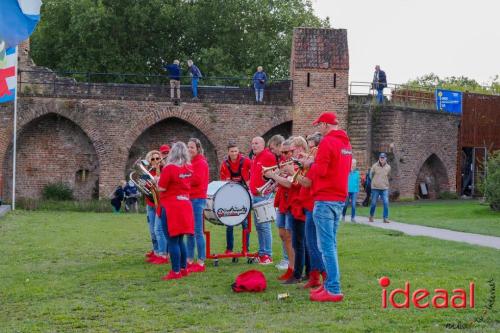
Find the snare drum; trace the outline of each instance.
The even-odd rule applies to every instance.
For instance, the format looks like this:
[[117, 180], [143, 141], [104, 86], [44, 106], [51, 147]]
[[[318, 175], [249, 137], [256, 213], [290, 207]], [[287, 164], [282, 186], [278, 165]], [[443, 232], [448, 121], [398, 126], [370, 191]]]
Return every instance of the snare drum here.
[[213, 224], [231, 226], [236, 226], [242, 223], [247, 217], [251, 209], [251, 198], [249, 192], [240, 183], [225, 181], [213, 181], [208, 185], [207, 194], [207, 204], [204, 210], [204, 215], [207, 220]]
[[255, 204], [254, 203], [253, 209], [255, 213], [256, 224], [257, 223], [272, 222], [276, 221], [276, 211], [274, 205], [274, 199], [267, 199], [269, 200], [262, 201]]

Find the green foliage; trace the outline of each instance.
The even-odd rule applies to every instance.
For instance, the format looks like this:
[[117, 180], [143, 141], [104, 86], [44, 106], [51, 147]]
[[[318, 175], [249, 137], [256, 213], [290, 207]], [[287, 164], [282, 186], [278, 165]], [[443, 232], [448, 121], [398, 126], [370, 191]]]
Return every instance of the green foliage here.
[[494, 211], [500, 211], [500, 151], [498, 151], [488, 158], [487, 168], [487, 172], [486, 176], [482, 185], [486, 199], [490, 206]]
[[73, 199], [73, 190], [66, 184], [61, 182], [49, 184], [43, 187], [42, 194], [43, 199], [48, 200], [60, 201], [71, 200]]
[[493, 77], [490, 84], [484, 85], [479, 84], [476, 80], [464, 76], [454, 77], [456, 76], [441, 78], [433, 72], [425, 75], [416, 78], [416, 79], [408, 81], [405, 86], [409, 88], [418, 89], [433, 90], [437, 88], [447, 89], [451, 90], [485, 94], [500, 94], [500, 79], [499, 74]]
[[142, 1], [132, 0], [45, 0], [42, 9], [42, 20], [32, 38], [32, 55], [37, 64], [59, 70], [102, 72], [163, 74], [162, 66], [164, 62], [172, 63], [173, 59], [179, 59], [184, 68], [187, 59], [192, 59], [200, 68], [205, 76], [247, 76], [254, 73], [257, 65], [262, 65], [271, 78], [288, 76], [293, 26], [329, 27], [329, 19], [321, 20], [313, 14], [311, 0], [209, 0], [187, 1], [155, 0]]

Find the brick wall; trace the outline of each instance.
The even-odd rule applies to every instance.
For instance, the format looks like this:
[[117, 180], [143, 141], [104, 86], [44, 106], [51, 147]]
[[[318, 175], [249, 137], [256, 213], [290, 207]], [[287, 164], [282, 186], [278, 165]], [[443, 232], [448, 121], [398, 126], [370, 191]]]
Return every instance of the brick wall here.
[[[21, 97], [18, 106], [18, 127], [20, 150], [29, 143], [39, 148], [42, 137], [53, 134], [48, 128], [57, 124], [44, 121], [41, 128], [38, 121], [48, 115], [58, 115], [74, 126], [64, 125], [64, 133], [56, 143], [64, 146], [68, 140], [72, 128], [75, 133], [70, 150], [81, 144], [78, 149], [85, 150], [89, 141], [95, 151], [94, 163], [99, 166], [99, 181], [98, 192], [100, 197], [105, 198], [112, 190], [130, 171], [128, 167], [134, 156], [145, 155], [151, 147], [157, 147], [160, 142], [171, 142], [174, 137], [184, 140], [192, 136], [200, 137], [207, 148], [212, 174], [216, 177], [218, 165], [226, 153], [227, 142], [234, 139], [244, 152], [249, 152], [251, 139], [255, 136], [260, 136], [285, 123], [289, 124], [292, 119], [292, 106], [230, 104], [186, 103], [176, 106], [169, 102], [134, 100], [110, 100], [39, 97]], [[7, 153], [11, 146], [13, 104], [0, 105], [0, 139], [0, 170], [3, 170], [0, 180], [3, 200], [10, 200], [11, 153]], [[65, 160], [57, 160], [60, 168], [55, 172], [40, 170], [39, 181], [36, 185], [37, 190], [46, 184], [59, 180], [61, 170], [71, 170], [70, 174], [73, 179], [79, 167], [76, 162]], [[20, 151], [17, 156], [34, 165], [39, 163], [39, 159], [34, 155], [21, 155]], [[22, 133], [27, 129], [29, 134], [39, 128], [40, 132], [34, 141]], [[28, 175], [20, 173], [18, 179]], [[55, 151], [52, 146], [47, 152]]]

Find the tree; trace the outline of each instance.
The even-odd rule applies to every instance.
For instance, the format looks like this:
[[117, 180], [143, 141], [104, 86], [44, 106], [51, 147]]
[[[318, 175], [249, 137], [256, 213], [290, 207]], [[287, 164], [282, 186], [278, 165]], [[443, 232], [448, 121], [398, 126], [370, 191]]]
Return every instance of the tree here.
[[482, 185], [486, 199], [492, 209], [496, 211], [500, 211], [500, 151], [495, 152], [497, 153], [492, 154], [488, 160], [487, 165], [487, 173]]
[[463, 76], [457, 77], [453, 76], [442, 79], [437, 75], [433, 73], [429, 73], [413, 80], [409, 80], [406, 85], [412, 88], [431, 90], [438, 88], [475, 93], [490, 94], [500, 94], [500, 85], [499, 76], [497, 75], [493, 77], [491, 83], [488, 85], [480, 85], [476, 80]]
[[293, 28], [298, 26], [329, 27], [329, 19], [322, 20], [314, 15], [310, 0], [120, 0], [45, 0], [42, 7], [42, 20], [32, 38], [32, 56], [37, 64], [58, 70], [101, 72], [161, 74], [162, 63], [178, 59], [185, 63], [186, 59], [193, 59], [205, 76], [250, 76], [258, 65], [262, 65], [272, 78], [288, 77], [289, 71], [289, 61]]

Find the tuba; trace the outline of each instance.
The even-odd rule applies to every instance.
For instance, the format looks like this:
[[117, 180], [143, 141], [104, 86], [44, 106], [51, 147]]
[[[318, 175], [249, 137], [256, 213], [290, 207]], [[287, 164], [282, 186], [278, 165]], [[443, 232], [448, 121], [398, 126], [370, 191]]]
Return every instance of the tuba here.
[[158, 206], [160, 198], [160, 193], [156, 182], [154, 178], [149, 171], [150, 169], [150, 163], [146, 160], [138, 159], [133, 165], [133, 171], [130, 173], [129, 177], [138, 189], [150, 200], [154, 202], [155, 206]]

